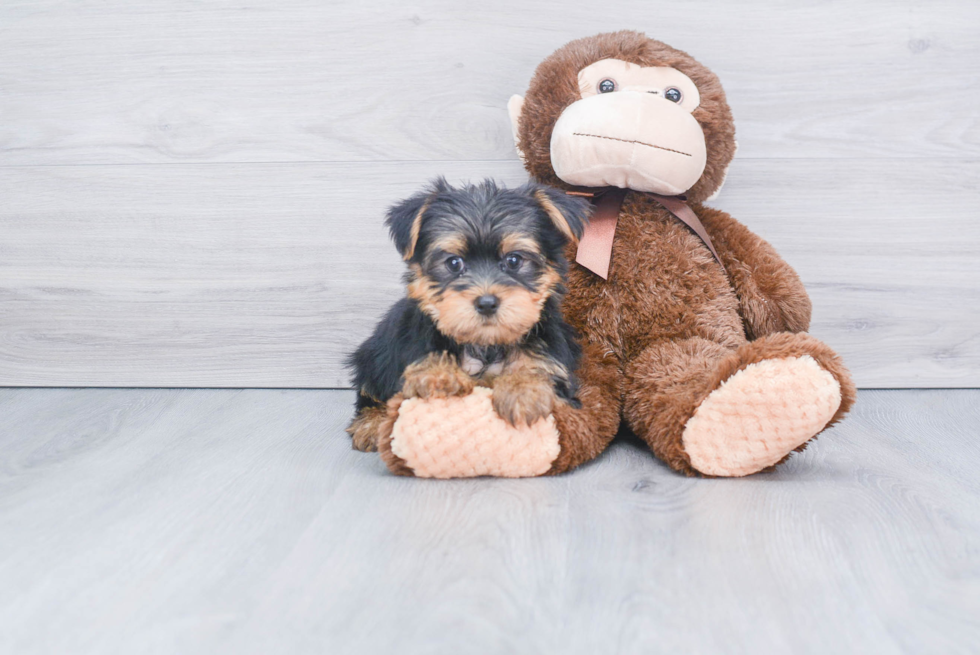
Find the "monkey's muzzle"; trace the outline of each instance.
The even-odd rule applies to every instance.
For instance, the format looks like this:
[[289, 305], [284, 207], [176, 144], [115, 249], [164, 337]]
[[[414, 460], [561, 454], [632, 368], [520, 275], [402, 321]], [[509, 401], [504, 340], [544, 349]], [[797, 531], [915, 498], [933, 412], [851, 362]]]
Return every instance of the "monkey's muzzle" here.
[[706, 167], [706, 149], [704, 135], [698, 122], [687, 110], [657, 95], [640, 92], [625, 91], [591, 96], [575, 102], [564, 110], [555, 125], [550, 145], [552, 167], [559, 178], [569, 184], [588, 187], [612, 186], [667, 195], [677, 195], [685, 192], [697, 182]]

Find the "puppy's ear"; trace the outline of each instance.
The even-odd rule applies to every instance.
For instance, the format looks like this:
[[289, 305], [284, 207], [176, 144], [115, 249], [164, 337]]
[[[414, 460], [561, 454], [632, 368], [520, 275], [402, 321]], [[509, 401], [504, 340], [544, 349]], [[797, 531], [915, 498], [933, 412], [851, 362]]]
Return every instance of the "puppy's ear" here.
[[389, 229], [391, 237], [404, 260], [408, 261], [413, 258], [418, 240], [424, 215], [437, 194], [450, 189], [444, 178], [440, 177], [434, 181], [426, 191], [417, 194], [389, 208], [385, 222]]
[[576, 242], [582, 236], [584, 229], [592, 210], [591, 203], [579, 197], [569, 195], [559, 189], [536, 185], [531, 188], [531, 194], [549, 217], [554, 225], [569, 241]]

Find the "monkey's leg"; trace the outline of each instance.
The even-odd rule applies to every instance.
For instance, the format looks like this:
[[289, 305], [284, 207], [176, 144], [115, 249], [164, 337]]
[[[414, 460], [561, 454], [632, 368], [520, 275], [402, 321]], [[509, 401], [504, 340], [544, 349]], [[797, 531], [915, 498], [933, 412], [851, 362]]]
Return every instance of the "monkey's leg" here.
[[720, 476], [746, 476], [779, 463], [795, 450], [802, 450], [808, 441], [841, 417], [851, 406], [855, 393], [850, 377], [837, 355], [823, 343], [805, 334], [778, 333], [743, 345], [733, 351], [700, 338], [654, 344], [631, 362], [626, 371], [626, 392], [624, 416], [635, 433], [646, 441], [657, 456], [677, 471]]
[[621, 416], [622, 379], [617, 359], [598, 348], [587, 348], [579, 372], [581, 409], [575, 409], [559, 399], [553, 409], [554, 424], [550, 419], [516, 427], [506, 423], [493, 408], [489, 388], [478, 387], [465, 397], [425, 399], [405, 399], [400, 393], [387, 404], [387, 418], [379, 432], [378, 451], [390, 470], [396, 474], [429, 477], [470, 477], [477, 475], [520, 477], [561, 473], [597, 456], [615, 436]]
[[580, 386], [577, 396], [582, 406], [576, 409], [563, 402], [556, 402], [553, 413], [559, 433], [560, 452], [547, 475], [560, 474], [595, 458], [606, 448], [616, 435], [621, 421], [623, 389], [624, 382], [618, 358], [600, 344], [584, 344], [579, 368], [576, 373]]

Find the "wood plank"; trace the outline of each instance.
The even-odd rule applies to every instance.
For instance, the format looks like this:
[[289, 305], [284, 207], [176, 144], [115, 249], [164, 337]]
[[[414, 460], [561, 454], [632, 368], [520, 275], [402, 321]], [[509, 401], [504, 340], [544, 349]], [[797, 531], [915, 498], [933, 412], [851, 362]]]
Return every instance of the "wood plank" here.
[[693, 53], [722, 76], [735, 112], [743, 158], [882, 157], [979, 157], [980, 149], [980, 4], [946, 0], [921, 4], [915, 0], [789, 4], [767, 0], [728, 3], [706, 0], [650, 4], [641, 0], [609, 0], [599, 13], [589, 4], [503, 0], [484, 7], [441, 0], [415, 2], [325, 3], [314, 0], [281, 0], [275, 3], [179, 0], [162, 4], [145, 0], [6, 1], [0, 9], [4, 46], [0, 51], [0, 164], [30, 164], [420, 160], [508, 160], [514, 157], [504, 105], [511, 94], [523, 92], [538, 61], [570, 39], [625, 27], [643, 30]]
[[[490, 175], [513, 185], [525, 179], [517, 162], [408, 163], [40, 167], [0, 168], [0, 385], [42, 386], [347, 387], [348, 379], [341, 360], [368, 334], [375, 320], [401, 293], [401, 263], [382, 226], [384, 208], [441, 172], [458, 181]], [[798, 270], [814, 296], [814, 333], [840, 350], [862, 387], [980, 386], [980, 222], [975, 197], [980, 181], [980, 162], [922, 161], [743, 160], [736, 163], [718, 204], [775, 245]]]
[[980, 421], [980, 390], [862, 392], [851, 416], [775, 472], [738, 480], [696, 480], [672, 474], [636, 441], [624, 437], [594, 463], [558, 479], [423, 481], [389, 476], [375, 454], [353, 453], [342, 430], [354, 395], [350, 392], [201, 390], [4, 390], [0, 392], [0, 645], [4, 652], [356, 653], [507, 652], [517, 653], [696, 652], [970, 653], [980, 641], [980, 533], [977, 426]]

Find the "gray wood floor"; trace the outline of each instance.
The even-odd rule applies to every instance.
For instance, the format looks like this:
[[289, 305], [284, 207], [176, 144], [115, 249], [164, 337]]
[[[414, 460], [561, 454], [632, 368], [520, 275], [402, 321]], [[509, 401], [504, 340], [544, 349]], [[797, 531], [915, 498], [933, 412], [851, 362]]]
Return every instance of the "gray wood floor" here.
[[850, 419], [774, 473], [741, 480], [696, 480], [675, 476], [628, 437], [592, 464], [559, 479], [424, 481], [389, 476], [375, 455], [352, 452], [342, 431], [353, 395], [347, 391], [2, 389], [0, 393], [0, 653], [461, 653], [752, 652], [977, 653], [980, 632], [980, 390], [864, 391]]

